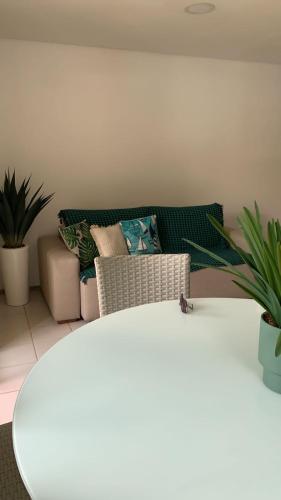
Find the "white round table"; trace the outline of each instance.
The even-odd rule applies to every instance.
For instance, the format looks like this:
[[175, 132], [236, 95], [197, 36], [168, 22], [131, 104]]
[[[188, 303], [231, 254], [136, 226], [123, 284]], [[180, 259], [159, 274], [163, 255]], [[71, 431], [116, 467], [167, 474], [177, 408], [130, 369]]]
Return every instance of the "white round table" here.
[[281, 414], [281, 397], [263, 386], [257, 358], [260, 309], [252, 300], [230, 299], [193, 299], [194, 311], [186, 315], [181, 313], [177, 301], [142, 306], [113, 314], [82, 327], [56, 344], [35, 366], [21, 389], [15, 408], [13, 427], [14, 448], [20, 472], [33, 500], [274, 500], [280, 496], [281, 486], [280, 466], [281, 454], [280, 430]]

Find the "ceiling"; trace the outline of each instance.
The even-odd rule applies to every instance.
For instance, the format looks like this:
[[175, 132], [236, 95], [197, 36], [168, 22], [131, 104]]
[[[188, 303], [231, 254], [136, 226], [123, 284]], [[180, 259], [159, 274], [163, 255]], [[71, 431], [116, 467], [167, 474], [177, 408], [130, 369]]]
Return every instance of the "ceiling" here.
[[0, 38], [17, 39], [68, 44], [124, 49], [193, 56], [275, 63], [281, 63], [281, 0], [214, 0], [216, 11], [205, 15], [191, 15], [184, 12], [185, 7], [196, 0], [0, 0]]

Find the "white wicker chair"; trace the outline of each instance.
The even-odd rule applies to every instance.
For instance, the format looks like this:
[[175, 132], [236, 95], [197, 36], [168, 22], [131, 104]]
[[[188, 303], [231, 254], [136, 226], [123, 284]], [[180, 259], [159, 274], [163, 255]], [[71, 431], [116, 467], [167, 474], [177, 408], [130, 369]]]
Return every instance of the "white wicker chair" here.
[[110, 257], [97, 257], [95, 260], [100, 316], [103, 316], [124, 309], [143, 304], [168, 300], [179, 299], [181, 292], [185, 297], [189, 297], [190, 256], [187, 254], [159, 254], [155, 255], [120, 256]]

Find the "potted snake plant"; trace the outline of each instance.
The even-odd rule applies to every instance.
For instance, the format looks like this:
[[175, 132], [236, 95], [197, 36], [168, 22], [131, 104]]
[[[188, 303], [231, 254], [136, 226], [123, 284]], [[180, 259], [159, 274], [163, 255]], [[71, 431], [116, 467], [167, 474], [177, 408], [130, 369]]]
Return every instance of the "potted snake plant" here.
[[208, 215], [209, 221], [227, 242], [238, 254], [251, 271], [251, 278], [230, 263], [214, 253], [187, 239], [184, 239], [196, 249], [206, 254], [224, 267], [219, 267], [212, 265], [195, 263], [201, 267], [213, 267], [220, 271], [229, 273], [236, 278], [232, 281], [263, 307], [264, 312], [261, 316], [260, 325], [259, 350], [259, 360], [263, 366], [263, 378], [265, 385], [276, 392], [281, 393], [281, 263], [281, 225], [279, 220], [272, 220], [267, 223], [266, 235], [264, 231], [258, 206], [255, 202], [255, 210], [252, 211], [244, 207], [241, 215], [237, 220], [249, 251], [244, 250], [238, 246], [230, 236], [228, 231], [212, 216]]
[[34, 220], [44, 207], [51, 201], [53, 194], [46, 196], [39, 194], [42, 188], [42, 184], [28, 200], [30, 177], [24, 180], [17, 189], [15, 171], [11, 177], [9, 171], [5, 173], [3, 186], [0, 190], [0, 231], [4, 244], [0, 251], [0, 264], [7, 304], [14, 306], [24, 305], [29, 299], [28, 269], [29, 249], [28, 245], [24, 244], [24, 239]]

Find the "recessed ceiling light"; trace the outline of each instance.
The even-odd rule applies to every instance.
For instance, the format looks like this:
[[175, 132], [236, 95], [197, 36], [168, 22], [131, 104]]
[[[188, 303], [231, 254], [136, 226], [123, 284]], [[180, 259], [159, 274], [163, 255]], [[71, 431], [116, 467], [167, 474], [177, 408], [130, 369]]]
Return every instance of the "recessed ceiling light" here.
[[212, 3], [204, 2], [202, 3], [195, 3], [188, 6], [184, 9], [186, 13], [197, 15], [207, 14], [213, 12], [216, 8], [216, 6]]

